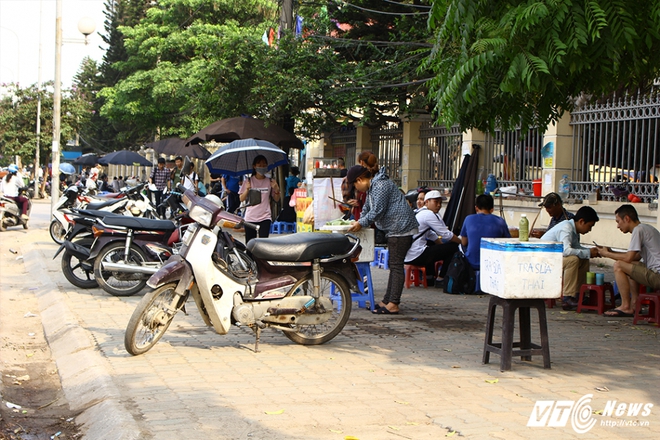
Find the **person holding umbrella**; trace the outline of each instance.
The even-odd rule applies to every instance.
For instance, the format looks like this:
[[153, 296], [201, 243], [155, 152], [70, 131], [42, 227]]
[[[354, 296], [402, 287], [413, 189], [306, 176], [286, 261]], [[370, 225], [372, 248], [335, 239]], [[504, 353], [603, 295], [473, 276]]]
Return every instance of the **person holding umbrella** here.
[[[266, 157], [262, 155], [256, 155], [252, 162], [253, 172], [249, 178], [245, 178], [239, 192], [240, 201], [244, 202], [248, 197], [249, 190], [258, 190], [261, 195], [261, 199], [258, 204], [247, 207], [245, 213], [245, 221], [260, 225], [259, 237], [266, 239], [269, 235], [272, 219], [270, 204], [271, 199], [277, 202], [280, 200], [281, 194], [280, 189], [276, 181], [270, 178], [268, 171], [268, 163]], [[252, 238], [256, 238], [256, 231], [249, 228], [245, 228], [245, 235], [246, 245]]]

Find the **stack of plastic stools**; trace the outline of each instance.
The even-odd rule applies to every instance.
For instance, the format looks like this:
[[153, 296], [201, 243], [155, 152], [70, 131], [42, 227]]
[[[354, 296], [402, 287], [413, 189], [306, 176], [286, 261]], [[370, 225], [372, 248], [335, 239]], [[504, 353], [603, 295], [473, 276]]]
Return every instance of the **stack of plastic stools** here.
[[379, 256], [378, 267], [382, 269], [389, 270], [389, 251], [388, 249], [384, 249], [379, 252]]
[[422, 285], [426, 288], [428, 287], [426, 277], [426, 271], [424, 266], [418, 266], [406, 264], [404, 265], [405, 275], [405, 287], [409, 289], [412, 284], [418, 287]]
[[[615, 295], [613, 287], [611, 283], [603, 283], [602, 285], [588, 284], [584, 284], [581, 286], [578, 300], [577, 313], [582, 313], [583, 310], [595, 310], [600, 316], [607, 310], [613, 309], [616, 307], [615, 300]], [[610, 296], [610, 301], [608, 305], [605, 300], [605, 292], [609, 292]]]
[[296, 224], [287, 222], [280, 222], [276, 221], [271, 224], [271, 233], [274, 234], [293, 233], [296, 229]]
[[374, 259], [370, 264], [371, 266], [376, 267], [378, 266], [379, 262], [380, 252], [386, 249], [384, 248], [386, 247], [378, 247], [378, 246], [374, 248]]
[[[655, 292], [647, 293], [640, 293], [637, 300], [635, 312], [633, 320], [633, 324], [637, 324], [638, 321], [643, 321], [650, 324], [654, 323], [658, 326], [660, 326], [660, 290]], [[642, 306], [647, 306], [648, 310], [644, 313], [642, 313]]]
[[361, 263], [356, 263], [360, 276], [357, 283], [359, 292], [352, 292], [352, 300], [358, 302], [358, 307], [366, 307], [366, 301], [369, 301], [370, 307], [372, 311], [375, 310], [374, 290], [370, 268], [370, 263], [365, 262]]
[[[544, 299], [506, 299], [495, 296], [491, 296], [489, 305], [483, 357], [483, 363], [488, 365], [491, 352], [500, 355], [500, 371], [510, 371], [513, 356], [521, 356], [521, 360], [531, 361], [533, 355], [542, 355], [544, 368], [551, 369], [549, 343]], [[541, 346], [531, 342], [531, 326], [530, 311], [531, 307], [537, 309], [539, 317], [539, 324], [541, 340]], [[503, 309], [502, 330], [501, 343], [493, 343], [493, 337], [496, 309], [498, 305]], [[520, 328], [519, 327], [520, 342], [514, 342], [515, 313], [518, 309]]]

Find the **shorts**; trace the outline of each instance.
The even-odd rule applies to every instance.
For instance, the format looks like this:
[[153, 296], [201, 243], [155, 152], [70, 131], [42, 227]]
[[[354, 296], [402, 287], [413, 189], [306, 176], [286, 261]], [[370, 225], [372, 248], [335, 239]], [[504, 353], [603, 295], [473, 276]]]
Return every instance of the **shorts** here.
[[657, 273], [649, 269], [643, 264], [639, 262], [633, 262], [632, 265], [633, 265], [630, 277], [637, 282], [650, 287], [654, 290], [660, 289], [660, 274]]

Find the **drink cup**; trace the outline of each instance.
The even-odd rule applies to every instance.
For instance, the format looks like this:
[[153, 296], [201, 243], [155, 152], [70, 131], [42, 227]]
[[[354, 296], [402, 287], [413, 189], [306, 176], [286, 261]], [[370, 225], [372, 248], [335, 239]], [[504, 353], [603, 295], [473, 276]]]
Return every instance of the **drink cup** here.
[[591, 285], [595, 284], [595, 273], [591, 272], [587, 272], [586, 275], [586, 284], [590, 284]]
[[604, 273], [596, 273], [595, 276], [596, 285], [603, 285], [604, 283]]

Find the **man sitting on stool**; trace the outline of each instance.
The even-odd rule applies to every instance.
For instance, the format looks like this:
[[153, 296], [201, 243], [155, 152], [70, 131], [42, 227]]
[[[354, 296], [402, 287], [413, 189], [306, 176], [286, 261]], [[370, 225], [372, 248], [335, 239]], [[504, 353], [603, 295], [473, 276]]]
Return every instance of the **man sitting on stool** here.
[[588, 233], [599, 219], [595, 210], [588, 206], [584, 206], [577, 211], [573, 219], [562, 221], [544, 234], [540, 240], [563, 242], [563, 261], [562, 265], [563, 275], [563, 310], [571, 310], [577, 308], [580, 287], [586, 280], [586, 274], [589, 270], [590, 258], [599, 256], [598, 248], [594, 247], [590, 249], [581, 246], [579, 235]]
[[433, 280], [438, 275], [434, 273], [436, 262], [442, 260], [443, 264], [436, 286], [440, 287], [442, 280], [447, 271], [452, 256], [458, 249], [458, 245], [461, 241], [459, 237], [451, 232], [438, 214], [441, 208], [443, 197], [437, 189], [426, 193], [424, 197], [424, 206], [416, 214], [420, 232], [413, 237], [413, 242], [404, 259], [406, 265], [425, 266], [427, 277], [433, 276]]
[[623, 232], [632, 234], [627, 252], [617, 252], [608, 247], [598, 247], [598, 251], [602, 257], [614, 259], [614, 274], [621, 298], [621, 307], [605, 312], [605, 316], [622, 317], [634, 316], [638, 295], [638, 287], [640, 283], [655, 289], [660, 289], [660, 232], [652, 226], [640, 222], [636, 209], [631, 204], [626, 204], [619, 207], [615, 212], [616, 227]]

